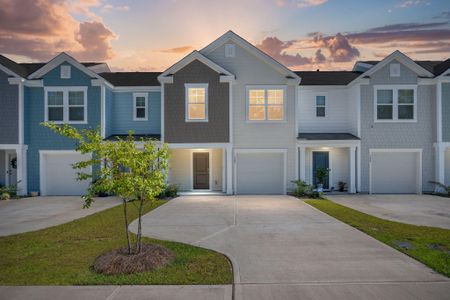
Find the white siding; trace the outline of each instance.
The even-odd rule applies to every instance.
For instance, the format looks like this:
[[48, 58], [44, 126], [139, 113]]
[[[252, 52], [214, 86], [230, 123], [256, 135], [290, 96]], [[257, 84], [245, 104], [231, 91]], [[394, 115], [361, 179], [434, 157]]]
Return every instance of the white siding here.
[[[188, 149], [170, 149], [171, 154], [169, 164], [169, 172], [168, 179], [169, 183], [177, 185], [181, 191], [190, 191], [192, 187], [192, 153], [196, 150]], [[212, 173], [210, 185], [213, 191], [222, 191], [222, 166], [223, 160], [222, 153], [223, 153], [222, 149], [210, 149], [211, 161], [210, 170]]]
[[246, 122], [246, 85], [287, 85], [286, 77], [246, 50], [236, 44], [236, 50], [235, 57], [225, 57], [225, 53], [224, 44], [207, 55], [207, 57], [224, 68], [236, 75], [236, 82], [233, 86], [232, 101], [233, 108], [232, 112], [233, 122], [233, 138], [234, 148], [256, 149], [261, 148], [288, 149], [287, 158], [287, 182], [288, 184], [295, 179], [295, 146], [296, 140], [295, 117], [295, 100], [296, 86], [291, 86], [287, 87], [286, 108], [286, 122], [272, 123], [250, 123]]
[[446, 185], [450, 185], [450, 148], [448, 148], [445, 152], [445, 183]]
[[305, 154], [306, 178], [306, 182], [312, 184], [313, 173], [312, 168], [312, 151], [329, 151], [330, 169], [330, 187], [335, 187], [333, 188], [338, 189], [338, 182], [341, 181], [347, 183], [347, 188], [349, 184], [349, 152], [348, 148], [333, 148], [325, 150], [319, 147], [317, 148], [307, 148]]
[[[336, 132], [351, 133], [355, 134], [356, 122], [356, 107], [354, 109], [355, 101], [350, 101], [349, 90], [344, 87], [305, 87], [299, 86], [298, 120], [299, 132], [307, 133], [328, 132]], [[326, 113], [325, 117], [316, 117], [316, 95], [326, 95]]]

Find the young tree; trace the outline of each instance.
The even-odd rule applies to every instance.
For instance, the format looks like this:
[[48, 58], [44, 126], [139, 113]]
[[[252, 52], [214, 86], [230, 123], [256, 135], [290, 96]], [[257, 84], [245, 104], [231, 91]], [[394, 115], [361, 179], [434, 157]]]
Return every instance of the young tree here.
[[[77, 141], [76, 150], [82, 154], [92, 154], [92, 158], [74, 164], [73, 168], [78, 170], [78, 180], [91, 180], [87, 193], [83, 198], [85, 200], [84, 207], [88, 208], [92, 203], [95, 196], [102, 192], [113, 194], [122, 199], [124, 211], [124, 220], [128, 254], [139, 253], [142, 248], [142, 216], [144, 203], [155, 199], [164, 190], [168, 164], [168, 148], [166, 144], [160, 145], [155, 141], [142, 139], [137, 144], [131, 131], [127, 138], [114, 141], [105, 141], [98, 130], [79, 130], [66, 124], [60, 126], [47, 122], [42, 124], [57, 133]], [[136, 205], [138, 212], [138, 229], [135, 247], [133, 251], [128, 230], [128, 202]], [[87, 167], [92, 167], [93, 173], [83, 172]]]

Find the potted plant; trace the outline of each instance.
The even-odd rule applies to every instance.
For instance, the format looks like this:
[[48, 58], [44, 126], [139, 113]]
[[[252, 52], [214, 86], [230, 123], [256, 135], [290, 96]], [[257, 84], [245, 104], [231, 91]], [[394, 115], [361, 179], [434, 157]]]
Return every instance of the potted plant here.
[[340, 192], [344, 192], [347, 185], [347, 183], [342, 181], [339, 181], [338, 184], [338, 191]]
[[317, 190], [318, 192], [322, 192], [323, 190], [323, 186], [325, 179], [328, 175], [331, 169], [320, 167], [316, 169], [315, 175], [318, 183], [317, 184]]

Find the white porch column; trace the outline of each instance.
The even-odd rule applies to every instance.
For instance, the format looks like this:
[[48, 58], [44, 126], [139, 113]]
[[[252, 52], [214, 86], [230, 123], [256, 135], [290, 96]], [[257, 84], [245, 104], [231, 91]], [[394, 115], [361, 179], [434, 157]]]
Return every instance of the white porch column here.
[[300, 180], [305, 181], [306, 181], [306, 147], [304, 146], [300, 146], [299, 149], [299, 154], [300, 158], [299, 159], [300, 163], [299, 170], [299, 176]]
[[[445, 184], [445, 148], [443, 144], [441, 143], [437, 143], [436, 145], [435, 143], [436, 159], [436, 181]], [[436, 189], [438, 188], [436, 185]]]
[[232, 178], [233, 170], [233, 163], [232, 146], [228, 146], [226, 149], [226, 178], [227, 176], [226, 185], [226, 193], [229, 195], [233, 194], [233, 176]]
[[18, 194], [21, 195], [26, 195], [28, 194], [27, 189], [27, 161], [26, 163], [27, 157], [27, 149], [26, 145], [16, 149], [17, 169], [17, 184]]
[[350, 146], [349, 149], [349, 155], [350, 163], [349, 167], [350, 171], [350, 177], [348, 191], [350, 193], [356, 193], [356, 147], [354, 146]]

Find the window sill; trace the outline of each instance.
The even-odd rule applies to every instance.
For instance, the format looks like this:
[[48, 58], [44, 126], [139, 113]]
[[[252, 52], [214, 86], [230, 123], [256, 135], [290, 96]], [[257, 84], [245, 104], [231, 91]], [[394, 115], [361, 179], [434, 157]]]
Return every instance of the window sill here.
[[246, 123], [249, 124], [280, 124], [287, 123], [287, 120], [272, 120], [274, 121], [268, 120], [263, 120], [259, 121], [253, 120], [246, 120]]
[[192, 120], [186, 119], [185, 122], [188, 123], [204, 123], [209, 122], [208, 119], [204, 120]]
[[138, 121], [136, 122], [144, 121], [148, 121], [148, 118], [143, 119], [145, 118], [133, 118], [133, 121]]
[[417, 123], [417, 120], [374, 120], [374, 123]]

